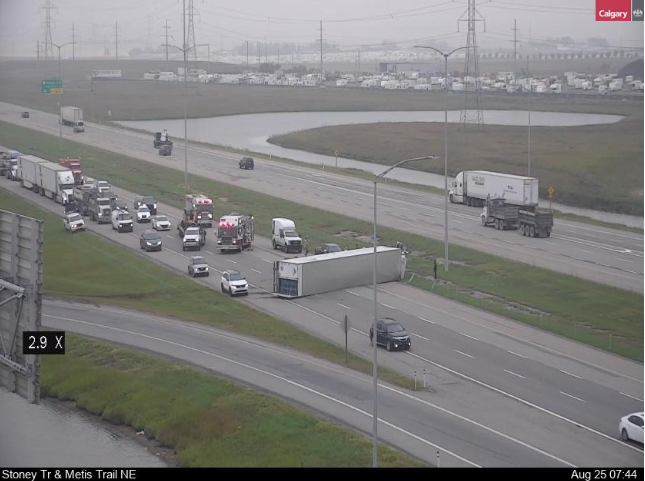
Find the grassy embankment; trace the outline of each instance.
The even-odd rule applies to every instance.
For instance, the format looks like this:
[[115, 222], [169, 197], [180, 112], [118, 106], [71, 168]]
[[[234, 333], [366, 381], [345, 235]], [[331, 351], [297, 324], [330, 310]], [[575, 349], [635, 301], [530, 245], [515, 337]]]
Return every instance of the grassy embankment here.
[[[67, 334], [66, 356], [52, 356], [42, 360], [42, 395], [75, 401], [78, 406], [113, 423], [132, 426], [137, 431], [144, 430], [147, 436], [175, 449], [181, 467], [367, 467], [371, 465], [371, 441], [353, 431], [321, 419], [272, 396], [256, 392], [227, 380], [176, 364], [161, 358], [78, 336]], [[416, 467], [424, 465], [402, 453], [381, 445], [379, 449], [379, 464], [384, 467]]]
[[[392, 246], [398, 241], [404, 242], [414, 254], [408, 261], [408, 274], [415, 274], [413, 284], [441, 295], [554, 332], [567, 337], [638, 360], [643, 360], [643, 295], [623, 290], [456, 246], [451, 247], [451, 256], [454, 263], [449, 273], [441, 273], [442, 281], [433, 286], [431, 279], [433, 257], [442, 257], [444, 243], [388, 228], [381, 228], [381, 243]], [[178, 208], [183, 205], [183, 172], [158, 166], [147, 162], [67, 141], [65, 153], [58, 151], [58, 140], [52, 136], [13, 126], [0, 129], [0, 145], [8, 145], [42, 157], [55, 159], [63, 155], [80, 155], [89, 176], [107, 179], [115, 185], [134, 192], [144, 192]], [[271, 218], [278, 214], [291, 218], [300, 226], [300, 233], [309, 237], [311, 245], [320, 242], [334, 242], [351, 247], [365, 244], [352, 235], [341, 236], [344, 231], [368, 237], [372, 230], [372, 224], [344, 216], [305, 206], [196, 176], [191, 176], [190, 183], [196, 190], [216, 197], [216, 215], [233, 211], [254, 213], [257, 232], [269, 231]]]
[[[43, 220], [45, 224], [44, 267], [44, 295], [76, 299], [82, 302], [117, 305], [213, 326], [293, 348], [339, 364], [344, 364], [345, 356], [344, 347], [339, 347], [342, 340], [340, 333], [338, 346], [306, 333], [288, 323], [253, 309], [218, 292], [194, 282], [189, 278], [172, 272], [148, 259], [90, 232], [71, 234], [65, 230], [59, 217], [37, 207], [23, 199], [0, 188], [0, 205], [2, 209]], [[413, 380], [383, 367], [380, 372], [383, 378], [407, 388], [413, 387]], [[371, 373], [371, 362], [349, 353], [347, 366], [367, 374]]]
[[[540, 179], [540, 197], [547, 198], [547, 187], [554, 186], [556, 193], [554, 201], [583, 208], [643, 216], [643, 116], [642, 109], [615, 124], [572, 127], [532, 127], [531, 175]], [[430, 152], [443, 153], [444, 132], [442, 123], [418, 123], [414, 122], [352, 125], [323, 127], [272, 137], [269, 142], [288, 148], [330, 155], [330, 145], [339, 150], [344, 158], [390, 164], [396, 159], [422, 157]], [[484, 130], [462, 129], [457, 125], [451, 124], [448, 129], [450, 158], [449, 176], [464, 170], [490, 170], [520, 175], [527, 174], [527, 128], [523, 127], [489, 125]], [[410, 164], [409, 168], [443, 174], [443, 161]]]

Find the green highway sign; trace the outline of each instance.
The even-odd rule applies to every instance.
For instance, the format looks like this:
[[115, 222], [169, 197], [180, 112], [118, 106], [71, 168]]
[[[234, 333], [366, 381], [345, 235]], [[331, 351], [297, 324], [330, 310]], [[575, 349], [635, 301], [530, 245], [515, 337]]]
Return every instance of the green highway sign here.
[[60, 94], [62, 91], [62, 79], [44, 79], [41, 83], [41, 92], [47, 94]]

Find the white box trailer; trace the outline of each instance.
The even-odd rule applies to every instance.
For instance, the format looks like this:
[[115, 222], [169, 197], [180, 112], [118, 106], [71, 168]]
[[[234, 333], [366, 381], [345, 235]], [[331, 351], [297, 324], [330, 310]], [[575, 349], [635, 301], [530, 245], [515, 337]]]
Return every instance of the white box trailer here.
[[483, 207], [487, 197], [494, 198], [504, 198], [507, 204], [522, 206], [538, 206], [538, 191], [539, 183], [537, 178], [486, 171], [464, 171], [457, 174], [452, 184], [452, 188], [449, 193], [451, 203], [460, 203], [472, 206]]
[[39, 192], [39, 174], [36, 167], [38, 164], [48, 162], [47, 160], [31, 155], [25, 155], [20, 157], [19, 155], [17, 164], [18, 168], [17, 173], [18, 177], [21, 181], [22, 187], [29, 188], [36, 192]]
[[37, 169], [39, 176], [39, 185], [41, 193], [58, 203], [63, 204], [73, 201], [73, 195], [75, 183], [72, 171], [65, 167], [52, 162], [45, 162], [37, 164]]
[[[290, 298], [296, 298], [367, 285], [371, 285], [373, 281], [374, 251], [371, 247], [305, 257], [281, 260], [274, 262], [274, 294], [279, 297]], [[401, 281], [405, 273], [406, 260], [400, 248], [377, 246], [377, 283]]]

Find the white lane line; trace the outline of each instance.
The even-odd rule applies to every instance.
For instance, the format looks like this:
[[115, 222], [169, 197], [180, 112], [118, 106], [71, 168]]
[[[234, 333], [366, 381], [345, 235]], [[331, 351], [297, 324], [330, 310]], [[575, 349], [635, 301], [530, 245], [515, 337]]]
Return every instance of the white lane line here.
[[212, 255], [216, 255], [212, 252], [207, 250], [205, 252]]
[[430, 341], [430, 339], [420, 335], [413, 333], [411, 334], [413, 335], [420, 338], [425, 340]]
[[462, 223], [461, 221], [456, 219], [453, 219], [449, 222], [456, 223]]
[[453, 351], [463, 355], [474, 359], [474, 356], [468, 354], [458, 350], [455, 350]]
[[521, 375], [516, 373], [509, 370], [504, 369], [504, 371], [510, 374], [520, 378], [525, 379], [525, 377]]
[[[304, 385], [265, 370], [216, 354], [189, 346], [164, 339], [118, 328], [100, 325], [83, 321], [55, 316], [47, 316], [94, 326], [99, 326], [105, 329], [120, 332], [127, 334], [134, 335], [183, 348], [222, 360], [271, 377], [314, 394], [341, 405], [351, 410], [362, 414], [373, 419], [373, 415], [341, 400]], [[389, 427], [407, 435], [425, 444], [449, 454], [454, 457], [462, 461], [475, 467], [482, 467], [444, 448], [386, 421], [381, 418], [376, 418], [383, 424]], [[404, 394], [403, 392], [384, 386], [382, 386], [396, 393]], [[416, 399], [412, 396], [406, 395], [412, 399]], [[486, 429], [491, 429], [484, 426], [482, 427]]]
[[396, 310], [396, 308], [384, 303], [381, 303], [381, 305], [390, 309], [395, 310]]
[[360, 297], [359, 294], [356, 293], [352, 291], [348, 290], [346, 290], [346, 292], [357, 297]]
[[263, 259], [261, 259], [262, 261], [272, 264], [273, 262], [269, 260]]
[[555, 245], [555, 243], [550, 241], [542, 241], [542, 243]]
[[351, 310], [351, 308], [347, 306], [340, 303], [336, 303], [340, 306], [346, 309]]
[[636, 400], [640, 402], [643, 402], [643, 399], [638, 398], [634, 396], [621, 392], [619, 393], [625, 396]]
[[422, 360], [428, 363], [453, 374], [503, 395], [514, 400], [564, 421], [593, 433], [615, 443], [628, 447], [642, 454], [642, 450], [630, 445], [627, 445], [618, 438], [613, 437], [573, 420], [542, 407], [538, 405], [483, 382], [454, 370], [448, 367], [409, 351], [405, 351], [406, 354]]
[[237, 262], [231, 259], [229, 259], [227, 258], [226, 260], [234, 264], [237, 264]]
[[590, 253], [588, 254], [593, 254], [593, 252], [587, 250], [579, 249], [578, 250], [579, 252]]
[[171, 238], [172, 240], [173, 236], [166, 234], [167, 239], [168, 238]]
[[424, 318], [423, 317], [419, 317], [417, 318], [423, 321], [428, 323], [435, 324], [435, 322]]
[[562, 391], [559, 392], [564, 395], [579, 401], [585, 403], [587, 402], [584, 400], [569, 394]]
[[253, 268], [251, 269], [254, 273], [255, 272], [259, 274], [262, 274], [262, 272]]
[[634, 263], [634, 261], [626, 259], [621, 258], [617, 258], [618, 261], [629, 263]]
[[561, 372], [567, 375], [580, 379], [583, 379], [579, 376], [574, 374], [563, 370], [558, 370]]
[[472, 336], [460, 332], [460, 336], [461, 335], [468, 338], [478, 341], [478, 339]]

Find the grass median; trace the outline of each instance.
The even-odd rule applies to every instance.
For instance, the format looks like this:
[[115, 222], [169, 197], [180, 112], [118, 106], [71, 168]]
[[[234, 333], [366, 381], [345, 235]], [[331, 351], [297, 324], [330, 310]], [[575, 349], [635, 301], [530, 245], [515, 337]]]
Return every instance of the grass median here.
[[[372, 453], [370, 440], [351, 430], [326, 421], [273, 396], [256, 392], [233, 382], [153, 356], [75, 335], [67, 335], [66, 356], [52, 356], [42, 360], [42, 395], [75, 401], [78, 406], [111, 422], [131, 426], [137, 431], [144, 430], [147, 436], [175, 449], [180, 467], [370, 467]], [[424, 465], [404, 454], [381, 445], [379, 449], [379, 464], [384, 467], [419, 467]]]
[[[0, 188], [0, 205], [2, 209], [43, 220], [45, 224], [44, 265], [44, 295], [126, 307], [194, 322], [198, 322], [296, 349], [339, 364], [345, 364], [344, 348], [310, 335], [288, 323], [251, 308], [214, 290], [194, 282], [189, 278], [172, 272], [146, 258], [90, 232], [71, 234], [65, 230], [60, 218], [35, 206], [23, 199]], [[402, 387], [413, 388], [413, 380], [380, 366], [381, 377]], [[347, 366], [365, 374], [371, 374], [371, 362], [349, 353]]]
[[[457, 246], [451, 246], [452, 267], [449, 273], [441, 273], [442, 280], [435, 285], [431, 280], [432, 260], [443, 255], [442, 242], [388, 228], [380, 228], [381, 244], [393, 245], [398, 241], [404, 242], [412, 253], [408, 263], [408, 278], [413, 274], [417, 286], [507, 317], [531, 324], [636, 360], [643, 361], [643, 295], [540, 268]], [[55, 137], [15, 126], [0, 130], [0, 144], [46, 158], [56, 159], [64, 155], [77, 155], [83, 159], [83, 167], [88, 175], [108, 180], [115, 185], [130, 191], [154, 196], [159, 200], [178, 208], [183, 208], [183, 172], [126, 156], [68, 141], [64, 153], [60, 151]], [[234, 212], [252, 212], [256, 220], [256, 232], [269, 232], [271, 219], [277, 216], [291, 218], [299, 225], [300, 234], [308, 236], [311, 244], [333, 242], [350, 247], [367, 245], [373, 226], [369, 223], [338, 214], [302, 205], [212, 180], [190, 175], [189, 183], [196, 191], [211, 195], [216, 201], [216, 215]]]

